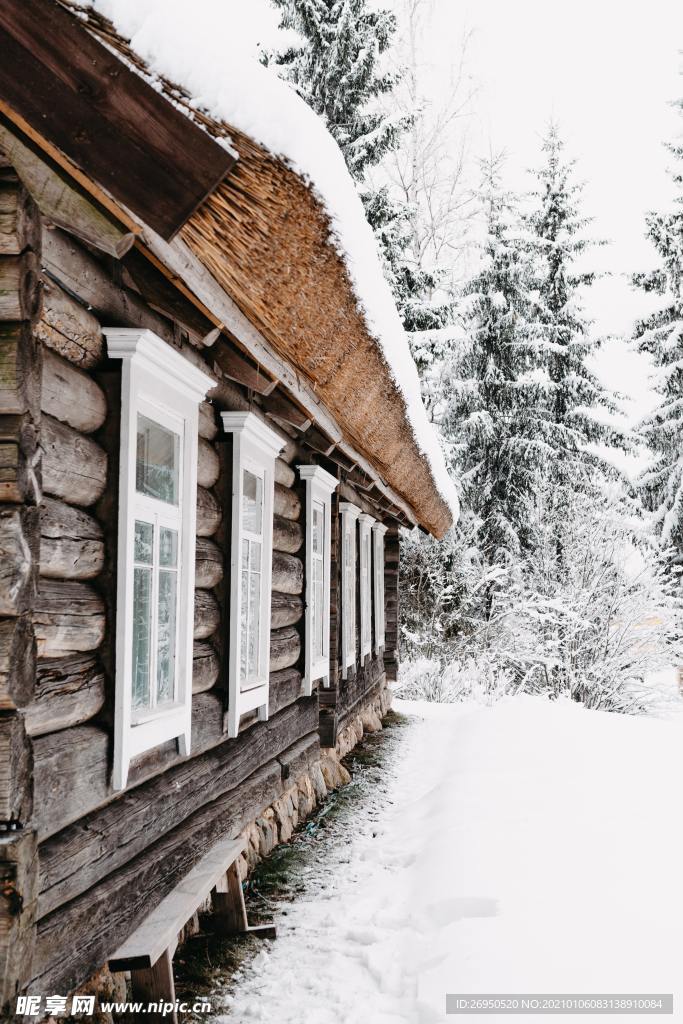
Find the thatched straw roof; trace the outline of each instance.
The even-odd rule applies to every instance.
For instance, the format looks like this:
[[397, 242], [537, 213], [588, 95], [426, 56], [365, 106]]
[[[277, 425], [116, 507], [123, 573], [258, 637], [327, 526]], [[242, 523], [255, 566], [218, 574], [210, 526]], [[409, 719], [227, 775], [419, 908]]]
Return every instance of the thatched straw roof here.
[[86, 27], [146, 77], [153, 77], [170, 99], [215, 137], [229, 139], [239, 158], [233, 170], [183, 227], [180, 236], [271, 346], [310, 382], [351, 443], [414, 510], [418, 522], [440, 538], [453, 520], [453, 501], [431, 459], [418, 442], [405, 395], [390, 368], [380, 342], [373, 337], [355, 296], [348, 269], [330, 238], [330, 221], [319, 199], [297, 173], [241, 131], [198, 110], [180, 87], [150, 74], [146, 65], [110, 23], [90, 7], [79, 7], [70, 0], [60, 0], [67, 9], [77, 10]]

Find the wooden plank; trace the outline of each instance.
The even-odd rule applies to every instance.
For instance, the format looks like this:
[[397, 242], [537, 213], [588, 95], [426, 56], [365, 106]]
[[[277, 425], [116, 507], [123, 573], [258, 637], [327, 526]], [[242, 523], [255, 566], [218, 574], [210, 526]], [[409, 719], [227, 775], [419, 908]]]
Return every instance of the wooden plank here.
[[118, 259], [134, 244], [135, 234], [112, 219], [111, 215], [102, 210], [79, 191], [63, 172], [53, 167], [29, 140], [21, 139], [13, 125], [13, 132], [0, 120], [0, 150], [4, 151], [13, 165], [20, 179], [41, 211], [50, 221]]
[[[214, 739], [210, 749], [203, 750], [195, 732], [192, 758], [161, 766], [168, 770], [136, 786], [97, 810], [97, 803], [103, 803], [108, 793], [96, 790], [107, 776], [106, 733], [89, 725], [70, 730], [69, 744], [60, 746], [52, 736], [36, 740], [36, 811], [39, 827], [54, 829], [60, 815], [67, 826], [41, 843], [41, 889], [39, 913], [40, 918], [85, 892], [182, 823], [204, 805], [229, 792], [236, 793], [259, 766], [280, 755], [317, 727], [317, 706], [315, 700], [302, 700], [287, 707], [233, 740], [226, 740], [221, 730]], [[193, 711], [201, 710], [201, 701], [216, 708], [218, 721], [222, 721], [221, 701], [213, 694], [204, 694], [193, 700]], [[78, 747], [79, 755], [74, 757], [73, 747]]]
[[[233, 157], [86, 31], [79, 21], [50, 0], [4, 0], [0, 40], [3, 58], [0, 70], [0, 95], [18, 114], [116, 198], [167, 239], [173, 236], [234, 164]], [[30, 91], [23, 86], [30, 79]]]
[[171, 893], [161, 901], [144, 921], [108, 959], [109, 968], [114, 972], [153, 966], [165, 950], [177, 940], [177, 936], [187, 921], [209, 895], [211, 891], [239, 857], [245, 847], [245, 839], [240, 837], [223, 839], [213, 846], [194, 866]]
[[261, 403], [266, 412], [277, 419], [304, 431], [311, 427], [311, 420], [298, 404], [292, 400], [279, 388], [270, 394], [262, 396]]
[[210, 357], [224, 375], [263, 396], [269, 395], [276, 383], [257, 365], [252, 362], [224, 340], [219, 339], [212, 348]]
[[237, 859], [228, 866], [225, 881], [225, 891], [216, 891], [212, 897], [212, 906], [214, 926], [219, 933], [227, 935], [247, 932], [249, 928], [242, 884]]
[[[180, 826], [150, 846], [139, 856], [108, 876], [100, 883], [39, 922], [31, 991], [69, 991], [93, 973], [149, 913], [179, 882], [196, 861], [202, 850], [227, 836], [235, 836], [282, 792], [281, 770], [278, 762], [270, 762], [256, 772], [240, 786], [198, 810]], [[120, 837], [124, 842], [127, 835], [125, 828]], [[65, 944], [64, 935], [69, 935], [69, 942]]]
[[145, 1020], [153, 1024], [163, 1024], [168, 1021], [172, 1024], [178, 1024], [178, 1016], [176, 1008], [176, 999], [172, 959], [173, 954], [171, 949], [166, 949], [152, 967], [131, 970], [131, 978], [132, 1000], [149, 1006], [153, 1004], [171, 1007], [170, 1013], [166, 1013], [163, 1009], [158, 1012], [147, 1010]]

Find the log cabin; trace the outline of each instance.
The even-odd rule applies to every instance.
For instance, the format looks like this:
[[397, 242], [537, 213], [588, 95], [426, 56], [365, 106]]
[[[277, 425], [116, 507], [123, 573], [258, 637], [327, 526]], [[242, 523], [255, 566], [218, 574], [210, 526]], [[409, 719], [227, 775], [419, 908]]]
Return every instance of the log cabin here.
[[[139, 992], [173, 994], [172, 957], [177, 935], [203, 901], [235, 917], [248, 865], [282, 839], [344, 775], [338, 760], [386, 711], [398, 661], [400, 528], [417, 526], [441, 538], [454, 517], [437, 457], [425, 451], [426, 415], [411, 405], [360, 305], [321, 198], [301, 174], [245, 132], [201, 109], [181, 86], [154, 74], [113, 25], [94, 10], [66, 0], [4, 0], [0, 14], [0, 574], [0, 993], [5, 1009], [21, 994], [73, 993], [108, 966], [131, 969]], [[131, 939], [159, 926], [153, 913], [173, 900], [174, 939], [141, 962], [130, 951]], [[200, 876], [192, 905], [177, 899], [180, 884]]]

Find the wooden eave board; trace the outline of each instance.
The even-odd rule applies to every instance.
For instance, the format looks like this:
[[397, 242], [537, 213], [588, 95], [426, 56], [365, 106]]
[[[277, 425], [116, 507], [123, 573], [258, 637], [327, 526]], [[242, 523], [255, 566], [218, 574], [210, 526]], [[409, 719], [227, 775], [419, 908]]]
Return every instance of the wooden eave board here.
[[244, 838], [220, 840], [194, 867], [145, 919], [142, 923], [108, 960], [110, 971], [120, 971], [153, 966], [164, 952], [176, 943], [179, 932], [227, 871], [228, 867], [239, 857], [245, 846]]
[[0, 9], [0, 97], [23, 120], [165, 239], [171, 239], [234, 164], [234, 157], [100, 43], [55, 0], [3, 0]]

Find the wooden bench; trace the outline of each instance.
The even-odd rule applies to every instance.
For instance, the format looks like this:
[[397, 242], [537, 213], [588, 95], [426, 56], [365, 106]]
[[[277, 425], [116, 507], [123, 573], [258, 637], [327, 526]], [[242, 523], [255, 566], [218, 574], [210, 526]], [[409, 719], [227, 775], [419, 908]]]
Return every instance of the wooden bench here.
[[[273, 925], [249, 926], [237, 861], [246, 846], [242, 838], [221, 840], [200, 860], [175, 888], [150, 914], [107, 961], [111, 972], [131, 971], [132, 1000], [147, 1003], [154, 1002], [175, 1005], [175, 989], [173, 973], [173, 959], [178, 943], [178, 937], [184, 926], [210, 895], [216, 928], [222, 934], [249, 934], [263, 938], [276, 938], [276, 931]], [[178, 1023], [175, 1009], [157, 1019]], [[144, 1018], [152, 1023], [157, 1017], [150, 1012]]]

